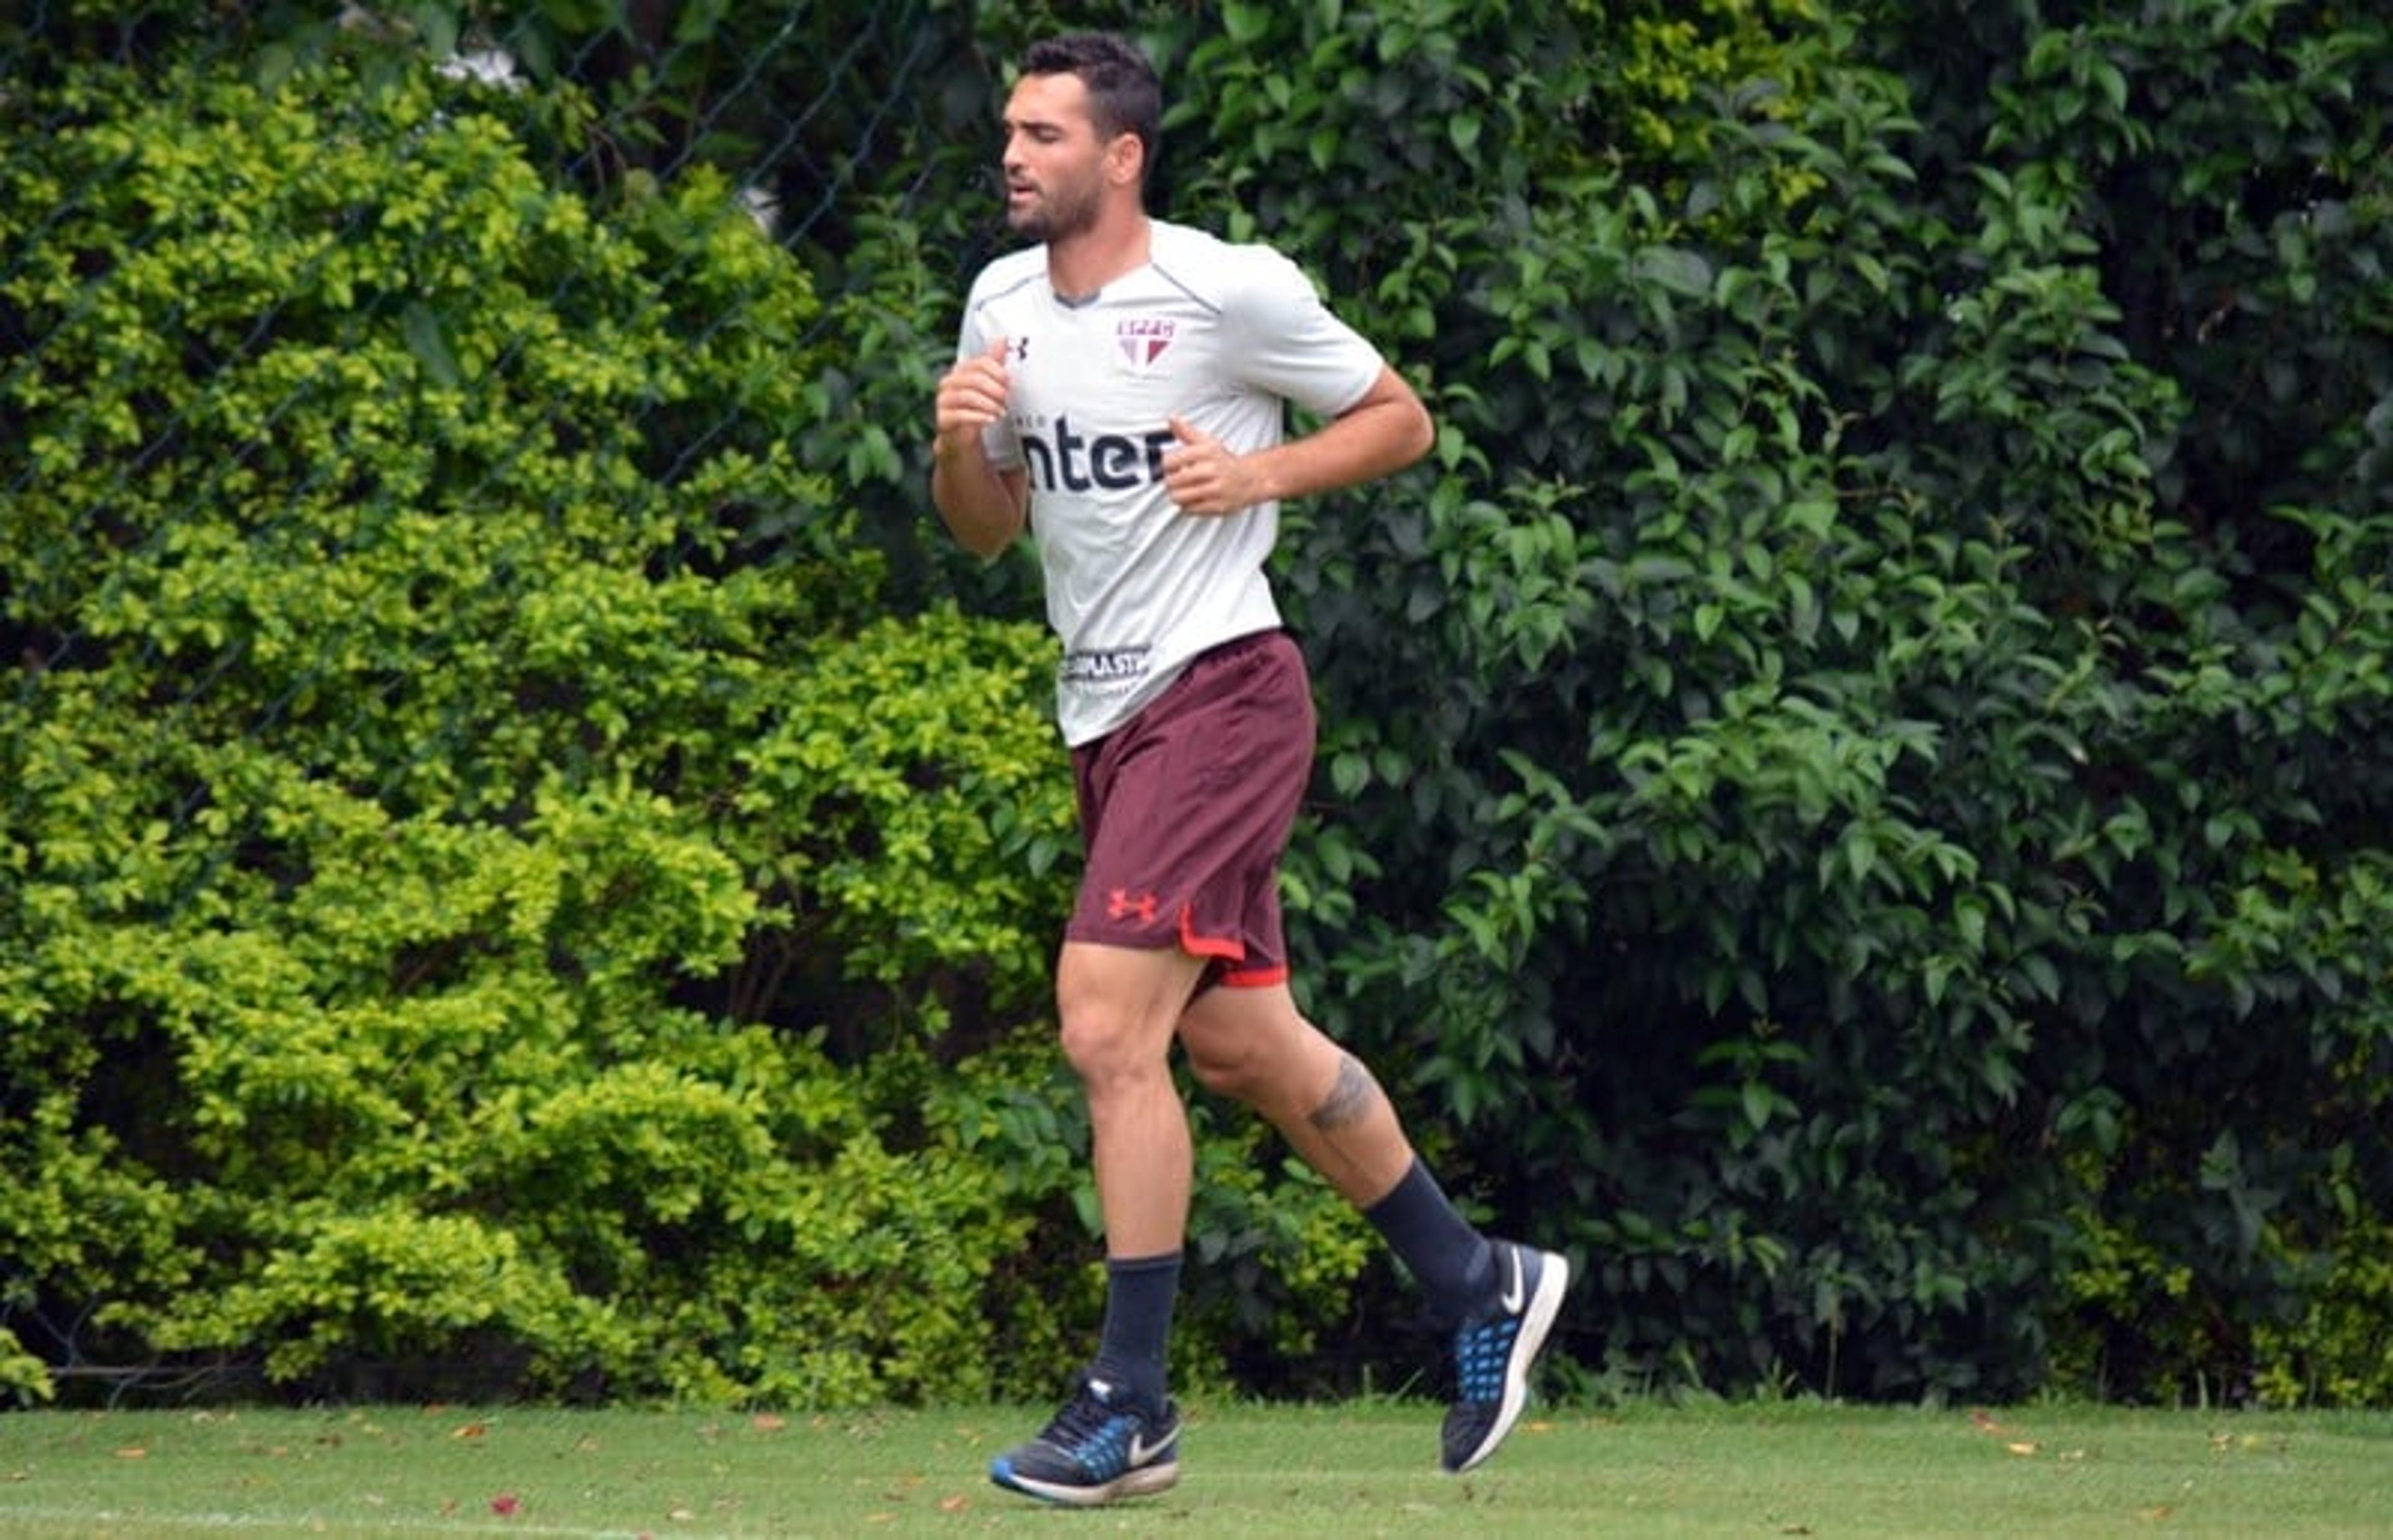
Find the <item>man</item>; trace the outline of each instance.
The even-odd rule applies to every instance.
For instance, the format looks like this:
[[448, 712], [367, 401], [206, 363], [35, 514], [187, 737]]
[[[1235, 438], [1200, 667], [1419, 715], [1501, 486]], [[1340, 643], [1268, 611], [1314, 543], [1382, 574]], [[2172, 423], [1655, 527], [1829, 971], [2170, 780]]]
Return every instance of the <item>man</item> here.
[[[1374, 1223], [1457, 1332], [1458, 1397], [1445, 1417], [1442, 1464], [1459, 1472], [1488, 1457], [1512, 1427], [1568, 1281], [1563, 1257], [1484, 1237], [1458, 1215], [1420, 1162], [1372, 1075], [1300, 1015], [1289, 989], [1275, 871], [1312, 769], [1314, 726], [1308, 678], [1263, 578], [1280, 501], [1382, 477], [1420, 458], [1433, 439], [1427, 411], [1374, 348], [1330, 314], [1294, 265], [1262, 246], [1233, 246], [1146, 215], [1144, 189], [1158, 132], [1160, 88], [1148, 61], [1120, 38], [1083, 33], [1035, 45], [1004, 111], [1003, 180], [1008, 225], [1034, 244], [992, 262], [972, 286], [956, 363], [936, 390], [933, 499], [956, 539], [988, 557], [1029, 529], [1040, 551], [1049, 619], [1064, 643], [1057, 715], [1073, 757], [1087, 862], [1058, 962], [1060, 1043], [1086, 1092], [1109, 1275], [1100, 1351], [1072, 1398], [1040, 1435], [992, 1462], [998, 1483], [1050, 1501], [1084, 1506], [1163, 1490], [1177, 1481], [1180, 1424], [1164, 1372], [1193, 1173], [1189, 1127], [1168, 1065], [1175, 1039], [1200, 1084], [1252, 1106]], [[1283, 440], [1289, 401], [1326, 420], [1317, 432]]]

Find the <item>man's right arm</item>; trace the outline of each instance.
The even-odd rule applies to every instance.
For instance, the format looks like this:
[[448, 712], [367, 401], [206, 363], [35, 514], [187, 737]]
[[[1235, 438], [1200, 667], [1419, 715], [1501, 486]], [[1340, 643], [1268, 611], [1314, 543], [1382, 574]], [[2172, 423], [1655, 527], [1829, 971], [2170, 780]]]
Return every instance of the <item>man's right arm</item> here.
[[990, 461], [982, 437], [985, 429], [1002, 419], [1009, 386], [1004, 361], [1005, 339], [994, 338], [987, 352], [963, 359], [941, 380], [936, 395], [932, 483], [932, 499], [958, 542], [983, 557], [994, 557], [1021, 533], [1027, 522], [1027, 477], [1021, 469], [1000, 470]]
[[933, 442], [932, 496], [946, 524], [959, 542], [983, 558], [996, 556], [1022, 532], [1025, 525], [1025, 474], [1019, 470], [1000, 471], [990, 463], [975, 429], [967, 436], [938, 435]]

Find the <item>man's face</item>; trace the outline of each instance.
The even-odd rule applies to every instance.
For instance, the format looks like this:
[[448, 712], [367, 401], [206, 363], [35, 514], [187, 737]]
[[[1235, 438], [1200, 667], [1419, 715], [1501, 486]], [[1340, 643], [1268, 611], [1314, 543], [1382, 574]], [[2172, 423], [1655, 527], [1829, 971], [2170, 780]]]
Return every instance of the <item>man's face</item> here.
[[1106, 189], [1107, 145], [1101, 142], [1090, 112], [1086, 86], [1077, 75], [1059, 73], [1026, 75], [1013, 89], [1004, 116], [1005, 146], [1002, 162], [1008, 226], [1034, 241], [1053, 241], [1084, 232], [1095, 225]]

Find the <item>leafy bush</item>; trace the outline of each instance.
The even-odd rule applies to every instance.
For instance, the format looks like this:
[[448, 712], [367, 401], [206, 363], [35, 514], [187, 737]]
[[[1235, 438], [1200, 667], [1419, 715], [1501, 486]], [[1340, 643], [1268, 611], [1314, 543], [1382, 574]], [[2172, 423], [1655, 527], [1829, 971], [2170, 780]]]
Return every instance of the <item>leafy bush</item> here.
[[[986, 1381], [981, 1286], [1026, 1238], [1000, 1181], [825, 1055], [814, 996], [776, 994], [770, 971], [790, 956], [849, 958], [827, 972], [884, 985], [966, 952], [1013, 958], [1060, 910], [1054, 830], [1069, 817], [1067, 785], [1035, 690], [1046, 646], [1034, 630], [959, 619], [868, 627], [878, 568], [786, 446], [808, 368], [788, 346], [817, 309], [804, 277], [704, 172], [605, 209], [546, 184], [522, 154], [510, 99], [412, 76], [368, 83], [329, 63], [266, 89], [223, 72], [83, 72], [7, 110], [50, 127], [5, 165], [7, 326], [38, 341], [0, 379], [10, 500], [6, 628], [29, 662], [6, 698], [0, 1138], [20, 1183], [0, 1222], [18, 1338], [59, 1359], [255, 1362], [276, 1381], [673, 1390], [840, 1402]], [[758, 1025], [691, 1008], [729, 979]]]
[[[1994, 1397], [2049, 1385], [2134, 1397], [2381, 1398], [2382, 1367], [2359, 1340], [2393, 1191], [2386, 1123], [2393, 433], [2393, 205], [2383, 167], [2393, 28], [2347, 7], [1818, 4], [1324, 3], [1076, 10], [1150, 43], [1174, 92], [1162, 189], [1173, 215], [1287, 246], [1421, 385], [1442, 424], [1433, 463], [1391, 485], [1289, 510], [1278, 587], [1315, 663], [1325, 753], [1288, 882], [1307, 1008], [1380, 1068], [1455, 1190], [1583, 1262], [1563, 1351], [1624, 1382]], [[873, 124], [799, 245], [822, 295], [732, 207], [732, 184], [817, 189], [815, 155], [755, 163], [780, 53], [727, 76], [543, 7], [525, 96], [430, 86], [393, 54], [339, 90], [327, 32], [292, 33], [284, 89], [70, 68], [86, 17], [0, 101], [20, 150], [0, 165], [1, 460], [11, 497], [4, 629], [21, 673], [0, 763], [0, 1144], [35, 1180], [0, 1213], [0, 1333], [109, 1299], [111, 1347], [266, 1352], [303, 1379], [438, 1351], [543, 1381], [838, 1399], [1062, 1371], [1073, 1343], [1051, 1308], [1094, 1308], [1079, 1129], [1040, 1021], [1070, 817], [1037, 678], [1027, 563], [970, 564], [922, 516], [919, 424], [987, 218], [1000, 64], [1058, 9], [938, 4], [910, 45], [959, 59], [910, 116]], [[1259, 1134], [1208, 1130], [1183, 1373], [1277, 1389], [1304, 1347], [1323, 1386], [1409, 1368], [1410, 1342], [1338, 1337], [1351, 1290], [1393, 1292], [1348, 1215]], [[866, 1308], [884, 1256], [859, 1214], [957, 1286], [900, 1321]], [[974, 1357], [969, 1315], [1036, 1298], [1049, 1325]], [[702, 7], [691, 27], [739, 41], [762, 23]], [[835, 1169], [857, 1212], [807, 1207]], [[430, 5], [433, 33], [493, 18]]]
[[[2318, 1286], [2309, 1246], [2393, 1203], [2382, 1111], [2386, 632], [2382, 284], [2392, 230], [2379, 162], [2393, 34], [2379, 23], [2253, 5], [2197, 15], [2098, 7], [2073, 28], [2024, 7], [1708, 7], [1703, 8], [1225, 7], [1222, 36], [1192, 43], [1181, 120], [1208, 137], [1198, 191], [1226, 225], [1288, 242], [1425, 383], [1444, 423], [1436, 474], [1300, 516], [1282, 582], [1318, 660], [1335, 825], [1301, 855], [1309, 954], [1337, 983], [1324, 1011], [1462, 1133], [1454, 1174], [1590, 1263], [1572, 1350], [1648, 1382], [1803, 1383], [1836, 1393], [2000, 1395], [2045, 1383], [2047, 1335], [2092, 1311], [2150, 1348], [2108, 1354], [2114, 1394], [2248, 1384], [2253, 1338]], [[2118, 1236], [2214, 1328], [2189, 1335], [2098, 1282]]]

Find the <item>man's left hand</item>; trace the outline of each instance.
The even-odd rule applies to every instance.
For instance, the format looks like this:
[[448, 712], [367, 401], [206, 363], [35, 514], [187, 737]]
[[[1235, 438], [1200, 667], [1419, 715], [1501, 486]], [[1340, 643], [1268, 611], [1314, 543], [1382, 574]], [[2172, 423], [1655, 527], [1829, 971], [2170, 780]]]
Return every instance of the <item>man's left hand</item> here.
[[1173, 416], [1168, 423], [1179, 443], [1164, 454], [1162, 463], [1167, 491], [1183, 513], [1196, 516], [1220, 516], [1238, 513], [1266, 499], [1267, 493], [1252, 463], [1180, 416]]

